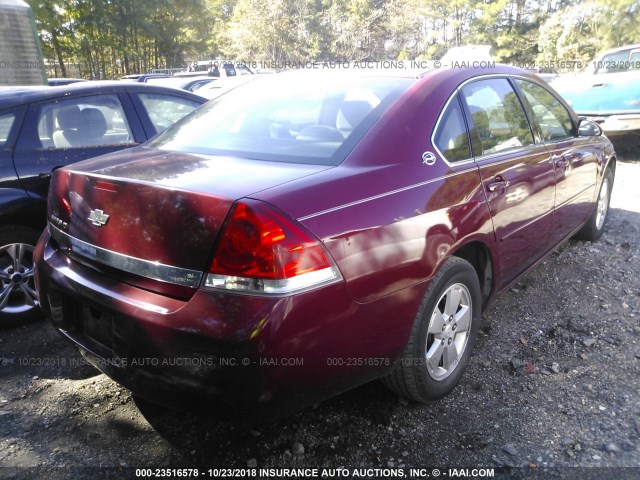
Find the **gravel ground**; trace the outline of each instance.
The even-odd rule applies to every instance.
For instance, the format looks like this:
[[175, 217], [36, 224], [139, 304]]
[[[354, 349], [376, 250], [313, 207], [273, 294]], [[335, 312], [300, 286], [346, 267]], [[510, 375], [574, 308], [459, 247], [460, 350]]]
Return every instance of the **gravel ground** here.
[[[400, 399], [375, 382], [285, 418], [247, 430], [182, 412], [167, 410], [134, 401], [128, 392], [83, 362], [80, 356], [45, 322], [0, 333], [0, 478], [134, 478], [136, 468], [346, 468], [354, 476], [353, 469], [416, 468], [442, 469], [442, 476], [456, 476], [456, 468], [490, 468], [497, 477], [640, 478], [640, 247], [640, 160], [619, 162], [607, 231], [599, 243], [571, 241], [555, 252], [486, 311], [474, 355], [459, 387], [447, 398], [429, 406], [417, 405]], [[361, 470], [365, 478], [380, 472]]]

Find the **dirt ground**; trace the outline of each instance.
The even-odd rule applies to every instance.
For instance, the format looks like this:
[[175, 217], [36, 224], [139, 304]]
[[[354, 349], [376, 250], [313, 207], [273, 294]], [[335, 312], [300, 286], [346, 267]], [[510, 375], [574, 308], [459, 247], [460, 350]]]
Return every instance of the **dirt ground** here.
[[127, 391], [93, 369], [44, 321], [14, 330], [0, 331], [0, 478], [136, 478], [136, 468], [344, 468], [378, 475], [373, 469], [416, 468], [440, 469], [441, 476], [456, 476], [450, 469], [493, 468], [495, 476], [553, 478], [640, 478], [640, 158], [619, 162], [607, 231], [599, 243], [569, 241], [503, 296], [484, 314], [480, 335], [472, 360], [458, 388], [445, 399], [427, 407], [403, 401], [375, 382], [277, 421], [246, 429], [183, 412], [168, 410], [135, 401]]

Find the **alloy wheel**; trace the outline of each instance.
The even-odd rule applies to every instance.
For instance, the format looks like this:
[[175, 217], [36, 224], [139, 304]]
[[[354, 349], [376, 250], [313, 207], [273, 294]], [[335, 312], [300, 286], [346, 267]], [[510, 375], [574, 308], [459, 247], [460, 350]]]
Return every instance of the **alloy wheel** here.
[[471, 330], [472, 314], [473, 310], [472, 305], [471, 295], [467, 287], [461, 283], [455, 283], [447, 288], [438, 301], [432, 314], [428, 330], [425, 356], [428, 374], [435, 380], [440, 381], [448, 377], [456, 368], [465, 351]]
[[28, 244], [20, 243], [14, 243], [0, 247], [0, 312], [11, 314], [19, 314], [36, 308], [39, 304], [34, 282], [34, 266], [33, 255], [34, 247]]
[[597, 205], [596, 222], [595, 221], [597, 230], [601, 230], [603, 228], [607, 213], [609, 204], [609, 181], [607, 177], [605, 177], [602, 183]]

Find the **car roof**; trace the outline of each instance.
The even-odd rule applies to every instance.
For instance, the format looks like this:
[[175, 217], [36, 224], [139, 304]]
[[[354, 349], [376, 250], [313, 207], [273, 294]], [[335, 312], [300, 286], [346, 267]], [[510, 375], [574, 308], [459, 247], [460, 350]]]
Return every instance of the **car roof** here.
[[600, 52], [598, 56], [601, 56], [606, 54], [615, 53], [620, 51], [631, 50], [640, 49], [640, 44], [634, 44], [632, 45], [628, 45], [611, 49], [610, 49]]
[[89, 81], [89, 80], [81, 78], [61, 77], [57, 77], [53, 78], [48, 78], [48, 82], [50, 86], [53, 83], [63, 85], [61, 84], [66, 84], [78, 82], [85, 82]]
[[426, 61], [421, 63], [426, 68], [368, 68], [364, 67], [358, 68], [326, 69], [321, 66], [315, 68], [292, 70], [270, 75], [258, 74], [237, 76], [224, 78], [206, 85], [198, 90], [199, 94], [211, 99], [216, 98], [227, 91], [248, 83], [249, 81], [267, 78], [271, 80], [287, 78], [299, 78], [299, 81], [304, 82], [307, 76], [326, 76], [329, 82], [334, 78], [347, 77], [356, 77], [405, 78], [417, 81], [443, 75], [451, 76], [455, 75], [463, 82], [476, 76], [499, 75], [524, 75], [530, 78], [541, 78], [531, 74], [522, 69], [508, 65], [495, 63], [491, 67], [467, 68], [461, 68], [441, 67], [437, 66], [437, 62]]
[[197, 82], [205, 80], [218, 81], [220, 77], [215, 77], [204, 75], [200, 75], [198, 76], [186, 77], [176, 76], [164, 77], [152, 78], [148, 79], [147, 83], [155, 85], [180, 86], [181, 88], [195, 82]]
[[198, 101], [205, 102], [205, 98], [189, 92], [161, 86], [135, 82], [107, 81], [91, 81], [89, 82], [78, 82], [63, 86], [20, 86], [0, 87], [0, 108], [13, 107], [33, 102], [71, 95], [115, 93], [122, 92], [137, 92], [162, 93], [180, 96]]

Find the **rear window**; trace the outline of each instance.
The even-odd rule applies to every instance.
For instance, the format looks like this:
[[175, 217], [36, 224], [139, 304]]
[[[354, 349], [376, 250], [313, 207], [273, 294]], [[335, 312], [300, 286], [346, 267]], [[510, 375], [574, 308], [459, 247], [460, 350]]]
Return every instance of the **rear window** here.
[[435, 145], [445, 159], [451, 162], [465, 160], [471, 158], [471, 152], [467, 130], [457, 94], [447, 107], [440, 120], [434, 138]]
[[193, 100], [171, 95], [151, 93], [140, 93], [139, 97], [145, 108], [153, 125], [157, 132], [161, 132], [201, 105], [202, 104]]
[[16, 113], [7, 113], [5, 114], [0, 114], [0, 147], [6, 146], [11, 130], [16, 118]]
[[229, 155], [261, 160], [332, 165], [339, 164], [379, 117], [412, 83], [413, 79], [346, 76], [342, 77], [319, 75], [292, 74], [281, 75], [244, 85], [221, 96], [187, 117], [150, 142], [151, 147], [175, 151], [220, 155]]
[[43, 104], [40, 109], [38, 123], [38, 136], [43, 149], [78, 148], [85, 148], [103, 146], [131, 145], [135, 143], [118, 96], [114, 94], [106, 94], [58, 100]]

